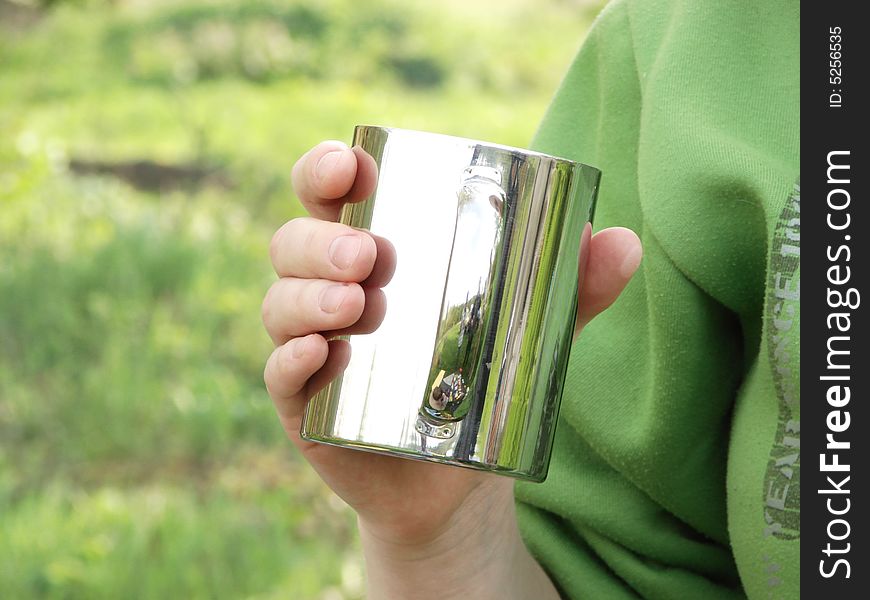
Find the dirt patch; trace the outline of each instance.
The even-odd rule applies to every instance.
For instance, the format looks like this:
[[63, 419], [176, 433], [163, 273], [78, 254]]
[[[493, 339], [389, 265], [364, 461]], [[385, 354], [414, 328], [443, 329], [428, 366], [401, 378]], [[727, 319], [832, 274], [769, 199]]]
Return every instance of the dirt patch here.
[[115, 177], [142, 191], [153, 192], [169, 192], [177, 190], [189, 191], [209, 186], [224, 189], [232, 189], [236, 186], [229, 176], [220, 168], [190, 164], [172, 165], [145, 159], [133, 161], [111, 162], [72, 159], [69, 163], [70, 170], [77, 175], [94, 175]]

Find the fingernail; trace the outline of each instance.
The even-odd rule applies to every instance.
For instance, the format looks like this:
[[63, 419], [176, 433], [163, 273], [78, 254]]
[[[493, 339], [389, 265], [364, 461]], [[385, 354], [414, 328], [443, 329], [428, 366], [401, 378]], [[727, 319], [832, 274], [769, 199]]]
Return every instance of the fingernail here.
[[291, 344], [292, 348], [292, 354], [293, 358], [297, 359], [301, 358], [305, 354], [309, 340], [309, 336], [294, 339]]
[[315, 174], [318, 180], [323, 180], [335, 166], [340, 158], [343, 150], [338, 150], [329, 152], [320, 158], [315, 168]]
[[329, 248], [329, 255], [332, 262], [336, 267], [343, 270], [348, 268], [354, 263], [358, 256], [361, 248], [361, 237], [358, 235], [345, 235], [337, 238], [332, 242]]
[[642, 247], [638, 244], [625, 256], [620, 267], [620, 274], [627, 279], [631, 277], [637, 269], [641, 261], [643, 252]]
[[330, 313], [334, 313], [339, 310], [348, 293], [348, 285], [338, 284], [329, 286], [321, 292], [319, 299], [320, 308], [325, 312]]

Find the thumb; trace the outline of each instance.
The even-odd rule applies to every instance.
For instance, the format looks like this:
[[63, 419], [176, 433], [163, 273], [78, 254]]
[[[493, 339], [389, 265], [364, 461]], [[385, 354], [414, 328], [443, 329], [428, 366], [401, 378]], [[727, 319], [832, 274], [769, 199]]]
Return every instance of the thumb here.
[[617, 298], [623, 290], [640, 264], [643, 252], [642, 245], [637, 235], [631, 230], [620, 226], [601, 230], [591, 238], [588, 258], [579, 295], [579, 302], [575, 336], [596, 316], [610, 306]]

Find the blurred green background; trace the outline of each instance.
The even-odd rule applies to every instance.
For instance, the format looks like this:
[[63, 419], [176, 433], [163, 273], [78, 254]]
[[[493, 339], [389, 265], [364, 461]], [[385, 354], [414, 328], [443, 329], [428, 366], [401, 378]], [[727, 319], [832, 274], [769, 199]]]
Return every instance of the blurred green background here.
[[295, 158], [324, 138], [348, 139], [356, 123], [385, 124], [480, 138], [512, 145], [526, 145], [600, 3], [588, 0], [288, 1], [0, 1], [0, 598], [360, 598], [364, 579], [352, 513], [320, 483], [286, 441], [262, 384], [262, 367], [272, 347], [260, 323], [260, 299], [273, 279], [266, 252], [272, 231], [301, 212], [288, 182]]

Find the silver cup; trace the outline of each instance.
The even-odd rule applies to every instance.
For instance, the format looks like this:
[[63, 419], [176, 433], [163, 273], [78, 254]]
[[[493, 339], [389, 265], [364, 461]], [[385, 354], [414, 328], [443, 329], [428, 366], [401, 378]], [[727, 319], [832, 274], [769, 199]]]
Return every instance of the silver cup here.
[[376, 189], [368, 199], [343, 207], [340, 222], [384, 236], [396, 247], [396, 273], [384, 290], [387, 300], [386, 318], [374, 334], [348, 336], [352, 356], [346, 371], [308, 402], [301, 429], [301, 437], [312, 441], [488, 471], [540, 482], [546, 477], [577, 311], [578, 274], [585, 263], [600, 172], [589, 166], [535, 152], [456, 137], [383, 127], [357, 126], [353, 142], [373, 157], [379, 171]]

